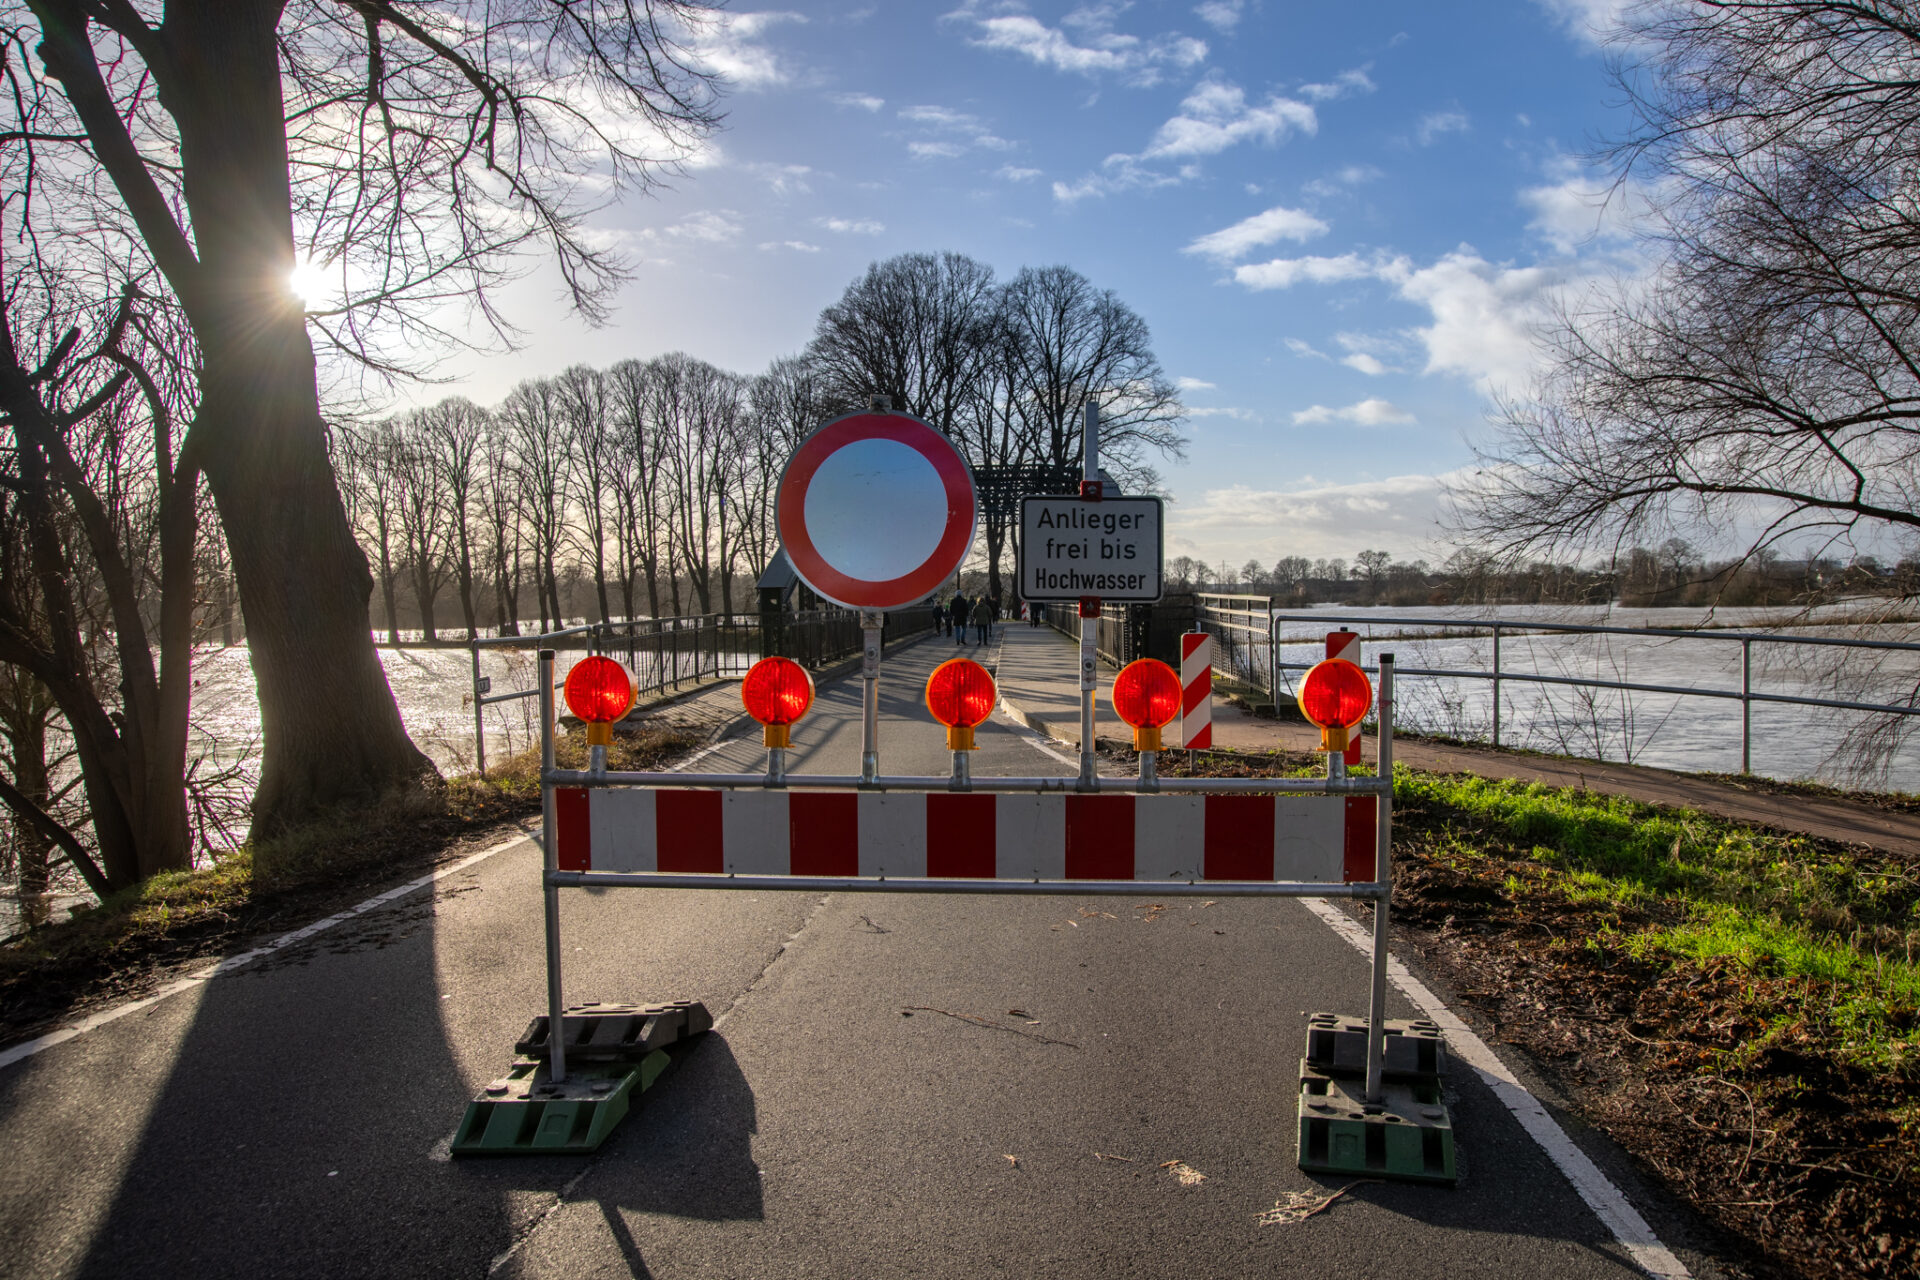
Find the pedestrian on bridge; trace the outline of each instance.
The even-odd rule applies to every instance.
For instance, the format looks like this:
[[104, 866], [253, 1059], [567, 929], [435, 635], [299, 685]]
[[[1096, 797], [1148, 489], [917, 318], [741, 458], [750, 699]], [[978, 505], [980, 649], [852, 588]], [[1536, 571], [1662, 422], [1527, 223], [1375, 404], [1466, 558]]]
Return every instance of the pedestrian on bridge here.
[[973, 618], [977, 631], [975, 645], [987, 643], [991, 638], [993, 615], [992, 605], [986, 597], [982, 597], [973, 604]]
[[956, 648], [964, 643], [967, 627], [969, 603], [964, 595], [957, 593], [950, 603], [951, 629], [955, 637]]

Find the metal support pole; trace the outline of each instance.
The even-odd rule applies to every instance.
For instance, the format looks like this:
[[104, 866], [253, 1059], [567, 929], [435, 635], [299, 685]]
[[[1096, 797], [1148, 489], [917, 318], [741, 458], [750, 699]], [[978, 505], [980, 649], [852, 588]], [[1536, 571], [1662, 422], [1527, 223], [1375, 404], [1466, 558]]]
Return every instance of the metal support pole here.
[[881, 660], [883, 614], [864, 610], [859, 616], [864, 638], [862, 665], [863, 693], [862, 750], [862, 780], [869, 785], [878, 778], [878, 683]]
[[786, 760], [787, 748], [769, 747], [768, 752], [766, 779], [769, 786], [784, 786], [786, 777]]
[[479, 645], [474, 641], [470, 641], [477, 775], [483, 781], [486, 775], [486, 760], [484, 738], [484, 709], [479, 656]]
[[1079, 781], [1082, 787], [1091, 789], [1097, 776], [1095, 746], [1095, 732], [1098, 614], [1097, 609], [1093, 618], [1081, 617], [1080, 743], [1079, 766]]
[[1751, 663], [1752, 641], [1743, 639], [1741, 643], [1742, 655], [1741, 683], [1742, 719], [1741, 750], [1741, 775], [1751, 774]]
[[1493, 629], [1493, 650], [1492, 654], [1493, 676], [1492, 744], [1496, 749], [1500, 746], [1501, 728], [1501, 629], [1496, 623]]
[[[1372, 1106], [1381, 1104], [1384, 1063], [1384, 1031], [1391, 887], [1392, 796], [1390, 790], [1377, 797], [1376, 881], [1383, 886], [1383, 896], [1374, 900], [1374, 926], [1368, 1025], [1366, 1102]], [[1380, 778], [1390, 783], [1393, 775], [1393, 690], [1394, 658], [1390, 653], [1379, 656], [1378, 736], [1377, 767]]]
[[[558, 886], [543, 878], [543, 898], [549, 1026], [549, 1079], [556, 1084], [566, 1075]], [[554, 675], [554, 650], [539, 650], [539, 688], [543, 727], [542, 744], [543, 867], [549, 875], [558, 871], [554, 788], [545, 775], [555, 768], [554, 719], [555, 715]]]
[[1147, 792], [1158, 792], [1157, 765], [1157, 751], [1146, 750], [1139, 752], [1139, 779], [1141, 790]]
[[964, 750], [956, 750], [951, 752], [952, 758], [951, 773], [949, 783], [949, 792], [971, 792], [970, 759], [972, 752]]

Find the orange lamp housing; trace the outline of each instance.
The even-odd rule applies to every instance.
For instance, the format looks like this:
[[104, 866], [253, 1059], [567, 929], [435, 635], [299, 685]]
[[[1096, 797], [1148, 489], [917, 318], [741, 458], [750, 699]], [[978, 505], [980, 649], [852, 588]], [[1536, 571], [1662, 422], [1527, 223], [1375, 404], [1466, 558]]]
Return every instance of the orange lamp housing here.
[[755, 663], [743, 679], [739, 691], [747, 713], [764, 726], [763, 744], [769, 748], [790, 746], [790, 727], [808, 712], [814, 697], [814, 686], [808, 671], [797, 662], [781, 656], [770, 656]]
[[1327, 659], [1310, 668], [1301, 683], [1297, 697], [1299, 707], [1306, 719], [1322, 729], [1322, 751], [1343, 751], [1347, 749], [1352, 730], [1362, 722], [1372, 705], [1373, 691], [1365, 673], [1354, 663], [1341, 659]]
[[948, 746], [950, 750], [973, 750], [975, 746], [973, 729], [990, 716], [997, 699], [996, 686], [990, 673], [979, 664], [965, 658], [956, 658], [943, 663], [931, 673], [926, 688], [926, 703], [934, 718], [947, 727]]
[[1139, 751], [1156, 751], [1161, 749], [1161, 729], [1180, 715], [1182, 703], [1182, 693], [1179, 678], [1168, 664], [1152, 659], [1139, 659], [1125, 666], [1114, 679], [1111, 696], [1116, 713], [1134, 729], [1135, 748]]
[[567, 676], [564, 687], [564, 697], [569, 710], [587, 725], [587, 742], [593, 746], [610, 746], [612, 738], [612, 723], [624, 717], [633, 704], [635, 693], [632, 677], [621, 664], [605, 656], [592, 655], [575, 664]]

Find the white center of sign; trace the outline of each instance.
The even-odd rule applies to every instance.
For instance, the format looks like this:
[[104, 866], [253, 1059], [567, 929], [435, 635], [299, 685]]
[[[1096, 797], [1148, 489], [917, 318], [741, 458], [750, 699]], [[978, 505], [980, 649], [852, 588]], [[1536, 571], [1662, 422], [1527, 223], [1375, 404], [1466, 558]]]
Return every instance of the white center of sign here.
[[805, 496], [804, 515], [808, 534], [817, 552], [833, 569], [849, 577], [870, 582], [891, 581], [917, 569], [933, 554], [946, 528], [948, 501], [944, 484], [934, 466], [919, 451], [893, 440], [872, 439], [852, 442], [835, 451], [814, 473]]

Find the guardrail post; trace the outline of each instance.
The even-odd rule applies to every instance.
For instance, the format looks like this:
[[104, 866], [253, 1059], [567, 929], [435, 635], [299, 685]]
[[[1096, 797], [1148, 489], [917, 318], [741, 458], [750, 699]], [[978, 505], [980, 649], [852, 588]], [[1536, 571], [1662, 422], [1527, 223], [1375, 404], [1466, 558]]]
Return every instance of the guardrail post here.
[[1741, 642], [1742, 654], [1741, 689], [1742, 716], [1741, 753], [1741, 775], [1751, 774], [1751, 661], [1752, 641], [1744, 638]]
[[[550, 1080], [557, 1084], [566, 1074], [558, 887], [543, 875], [543, 902], [547, 973]], [[554, 788], [548, 776], [556, 766], [554, 735], [555, 718], [554, 649], [542, 649], [539, 653], [540, 702], [542, 715], [542, 833], [543, 867], [548, 876], [558, 871]]]
[[1493, 640], [1492, 663], [1493, 668], [1492, 685], [1493, 698], [1492, 715], [1492, 747], [1499, 748], [1501, 739], [1501, 627], [1496, 623], [1493, 627]]
[[[1366, 1102], [1376, 1105], [1382, 1102], [1386, 981], [1388, 965], [1388, 935], [1392, 875], [1391, 858], [1392, 794], [1390, 789], [1377, 798], [1376, 880], [1382, 887], [1382, 896], [1375, 900], [1367, 1054]], [[1379, 658], [1377, 774], [1391, 786], [1393, 774], [1393, 686], [1394, 656], [1382, 653]], [[1337, 754], [1329, 753], [1330, 762], [1338, 758]]]
[[486, 775], [486, 761], [484, 739], [484, 709], [478, 646], [477, 639], [470, 639], [469, 644], [471, 658], [472, 686], [475, 726], [475, 741], [477, 777], [484, 780]]
[[862, 782], [870, 785], [878, 779], [878, 682], [883, 642], [883, 614], [864, 610], [859, 616], [863, 637], [862, 673], [863, 683], [862, 756]]

